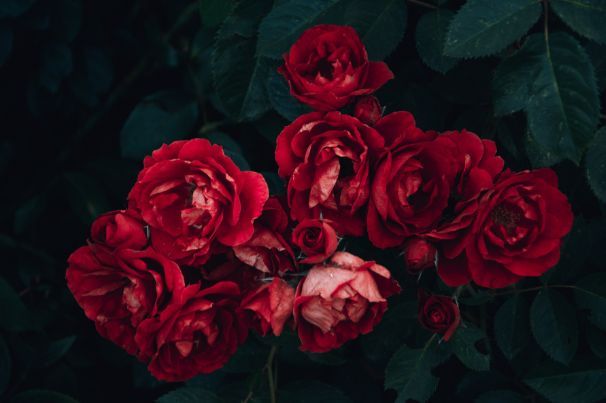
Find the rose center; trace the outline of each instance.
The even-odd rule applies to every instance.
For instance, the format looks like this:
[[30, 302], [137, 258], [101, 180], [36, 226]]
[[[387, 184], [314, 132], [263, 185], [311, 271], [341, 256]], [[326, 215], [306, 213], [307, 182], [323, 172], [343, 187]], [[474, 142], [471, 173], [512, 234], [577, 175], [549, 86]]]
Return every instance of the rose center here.
[[334, 71], [332, 64], [325, 58], [318, 60], [317, 67], [317, 69], [321, 76], [322, 76], [330, 80], [334, 79], [333, 78], [333, 69]]
[[514, 206], [499, 205], [492, 210], [491, 214], [491, 218], [493, 222], [504, 227], [508, 230], [512, 230], [516, 228], [518, 224], [522, 217], [521, 212], [517, 210]]

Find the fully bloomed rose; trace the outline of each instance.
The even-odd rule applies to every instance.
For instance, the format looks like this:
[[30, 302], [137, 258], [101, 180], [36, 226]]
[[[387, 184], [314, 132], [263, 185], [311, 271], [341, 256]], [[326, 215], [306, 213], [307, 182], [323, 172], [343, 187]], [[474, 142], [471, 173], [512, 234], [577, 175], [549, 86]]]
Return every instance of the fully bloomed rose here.
[[151, 241], [156, 249], [182, 264], [190, 265], [203, 263], [208, 257], [214, 240], [228, 246], [239, 245], [249, 240], [253, 234], [253, 222], [260, 214], [268, 196], [268, 188], [261, 174], [250, 171], [242, 171], [224, 153], [222, 148], [204, 139], [194, 139], [187, 141], [177, 141], [156, 150], [144, 160], [144, 167], [129, 195], [129, 206], [138, 212], [151, 229]]
[[285, 324], [292, 315], [293, 303], [295, 294], [295, 290], [287, 283], [278, 277], [274, 277], [271, 283], [263, 284], [248, 294], [243, 300], [241, 306], [247, 319], [249, 327], [254, 328], [260, 335], [266, 335], [270, 330], [276, 337], [281, 334]]
[[279, 134], [275, 154], [280, 177], [289, 178], [287, 193], [292, 218], [298, 221], [308, 218], [326, 218], [333, 222], [338, 232], [344, 235], [363, 235], [365, 224], [365, 212], [370, 190], [370, 168], [375, 156], [384, 146], [383, 137], [374, 129], [364, 124], [354, 117], [336, 112], [321, 113], [313, 112], [299, 117]]
[[123, 348], [130, 354], [139, 355], [139, 349], [134, 340], [136, 327], [145, 319], [159, 313], [165, 306], [172, 294], [181, 292], [184, 287], [184, 280], [178, 265], [150, 248], [140, 251], [121, 249], [113, 252], [108, 248], [96, 245], [78, 248], [68, 259], [69, 266], [66, 273], [68, 287], [88, 318], [94, 322], [99, 333]]
[[91, 227], [91, 240], [96, 243], [108, 246], [112, 248], [124, 248], [140, 250], [144, 248], [148, 242], [146, 233], [144, 228], [145, 224], [133, 211], [125, 210], [119, 210], [106, 213], [98, 217], [93, 223]]
[[512, 284], [525, 277], [537, 277], [543, 274], [558, 262], [563, 237], [570, 231], [574, 217], [568, 200], [558, 189], [557, 175], [550, 168], [516, 173], [505, 172], [499, 178], [493, 189], [486, 192], [477, 201], [477, 212], [468, 232], [463, 241], [464, 251], [438, 273], [447, 284], [452, 285], [464, 284], [470, 280], [481, 286], [491, 288], [501, 288]]
[[238, 310], [240, 294], [240, 290], [237, 284], [227, 281], [223, 281], [206, 288], [200, 288], [200, 283], [188, 286], [178, 293], [174, 293], [173, 297], [167, 307], [157, 315], [142, 322], [138, 327], [135, 339], [141, 350], [141, 357], [149, 362], [148, 369], [158, 379], [173, 382], [186, 380], [198, 374], [210, 373], [222, 367], [236, 351], [238, 346], [243, 343], [247, 335], [246, 328]]
[[327, 220], [313, 219], [305, 219], [297, 225], [293, 231], [292, 238], [293, 243], [300, 248], [306, 256], [300, 263], [314, 264], [322, 262], [328, 258], [336, 251], [338, 244], [338, 238], [336, 232]]
[[255, 223], [255, 229], [252, 238], [243, 244], [238, 246], [233, 247], [233, 253], [240, 261], [262, 272], [274, 275], [280, 275], [286, 272], [297, 270], [297, 263], [291, 246], [288, 241], [290, 233], [287, 233], [289, 226], [289, 220], [287, 214], [278, 198], [272, 196], [264, 206], [263, 213]]
[[438, 134], [434, 132], [423, 132], [416, 128], [412, 116], [406, 112], [397, 112], [386, 116], [374, 126], [386, 139], [388, 150], [378, 162], [373, 183], [367, 217], [369, 239], [377, 246], [383, 248], [399, 246], [407, 237], [426, 234], [432, 239], [456, 241], [461, 238], [460, 233], [470, 225], [473, 212], [465, 208], [467, 202], [478, 197], [482, 191], [492, 187], [495, 179], [503, 167], [503, 160], [497, 156], [494, 142], [480, 139], [477, 135], [467, 131]]
[[303, 350], [314, 352], [324, 352], [337, 348], [346, 342], [356, 338], [361, 334], [368, 334], [380, 320], [387, 308], [387, 297], [399, 292], [400, 288], [396, 281], [392, 279], [389, 272], [386, 268], [371, 261], [367, 262], [347, 252], [338, 252], [324, 265], [315, 265], [298, 285], [294, 305], [294, 318]]
[[389, 80], [393, 78], [393, 74], [384, 62], [369, 62], [366, 50], [354, 29], [348, 26], [326, 25], [317, 25], [305, 31], [284, 56], [284, 65], [277, 70], [288, 80], [291, 94], [300, 101], [319, 111], [325, 111], [336, 110], [346, 105], [355, 97], [372, 93], [382, 86]]
[[444, 340], [448, 341], [452, 336], [458, 327], [461, 321], [459, 307], [451, 297], [446, 296], [432, 295], [428, 293], [423, 289], [419, 289], [418, 294], [418, 320], [425, 328], [434, 333], [442, 335]]

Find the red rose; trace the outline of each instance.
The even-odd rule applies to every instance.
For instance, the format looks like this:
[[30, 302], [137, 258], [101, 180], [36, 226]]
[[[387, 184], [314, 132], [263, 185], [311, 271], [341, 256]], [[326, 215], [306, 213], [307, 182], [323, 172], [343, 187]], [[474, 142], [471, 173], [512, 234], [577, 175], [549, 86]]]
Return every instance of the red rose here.
[[[414, 126], [414, 121], [411, 115], [405, 112], [396, 112], [383, 118], [374, 126], [386, 139], [388, 150], [382, 157], [376, 167], [367, 217], [369, 238], [377, 246], [383, 248], [398, 246], [406, 237], [413, 235], [425, 235], [438, 240], [457, 240], [462, 237], [458, 234], [470, 225], [471, 213], [465, 208], [467, 202], [477, 197], [481, 191], [492, 187], [494, 180], [503, 167], [503, 160], [497, 156], [495, 142], [480, 139], [477, 135], [467, 131], [438, 134], [434, 132], [422, 132]], [[450, 216], [448, 212], [454, 212], [454, 218]]]
[[297, 263], [291, 245], [286, 241], [289, 237], [287, 233], [289, 222], [288, 217], [279, 200], [275, 197], [271, 197], [266, 203], [261, 216], [255, 223], [255, 230], [252, 238], [245, 243], [241, 245], [233, 247], [234, 254], [240, 261], [265, 273], [275, 275], [297, 270]]
[[448, 204], [457, 171], [455, 150], [448, 139], [438, 137], [435, 133], [423, 132], [416, 128], [412, 115], [406, 112], [395, 112], [381, 119], [374, 127], [385, 136], [389, 148], [377, 164], [371, 190], [371, 199], [368, 209], [367, 223], [369, 240], [376, 246], [380, 248], [394, 247], [400, 245], [407, 237], [425, 232], [437, 224]]
[[435, 266], [436, 256], [437, 251], [433, 244], [421, 238], [412, 238], [404, 243], [403, 248], [403, 255], [406, 267], [409, 272], [413, 274], [418, 273], [423, 270]]
[[382, 109], [378, 99], [373, 96], [366, 96], [359, 99], [356, 103], [354, 109], [354, 116], [363, 122], [371, 126], [372, 126], [381, 118], [382, 114]]
[[287, 193], [292, 218], [298, 221], [308, 218], [317, 218], [321, 216], [334, 222], [338, 232], [345, 235], [362, 235], [364, 231], [364, 223], [365, 207], [369, 197], [370, 165], [375, 156], [383, 147], [384, 141], [380, 134], [354, 117], [336, 112], [321, 113], [315, 112], [300, 116], [283, 130], [277, 138], [276, 155], [280, 176], [289, 178]]
[[444, 341], [448, 341], [452, 336], [459, 325], [461, 321], [459, 307], [451, 297], [445, 296], [430, 295], [424, 289], [419, 289], [418, 294], [418, 320], [425, 328], [434, 333], [442, 335]]
[[301, 260], [301, 263], [313, 264], [322, 262], [334, 254], [337, 248], [338, 244], [337, 234], [333, 228], [326, 220], [314, 219], [305, 219], [297, 225], [292, 234], [292, 242], [301, 249], [301, 250], [307, 257]]
[[293, 304], [295, 291], [288, 283], [278, 277], [274, 277], [271, 283], [262, 285], [247, 295], [243, 300], [241, 305], [249, 322], [249, 326], [253, 328], [261, 335], [265, 335], [271, 330], [275, 336], [280, 336], [286, 322], [292, 315]]
[[146, 246], [148, 241], [144, 227], [145, 225], [134, 212], [126, 210], [118, 210], [109, 212], [100, 216], [92, 223], [91, 230], [91, 239], [93, 242], [108, 246], [112, 248], [124, 248], [140, 250]]
[[563, 237], [570, 231], [574, 217], [567, 199], [557, 188], [558, 183], [556, 174], [550, 169], [533, 170], [516, 173], [505, 172], [499, 178], [493, 189], [487, 191], [477, 200], [475, 217], [463, 241], [464, 252], [452, 259], [439, 257], [446, 262], [439, 267], [438, 273], [448, 285], [461, 285], [471, 280], [481, 286], [491, 288], [501, 288], [512, 284], [524, 277], [539, 277], [558, 262]]
[[238, 346], [243, 343], [247, 335], [246, 327], [236, 313], [239, 303], [240, 290], [235, 283], [223, 281], [201, 290], [199, 284], [188, 286], [179, 293], [174, 293], [172, 299], [166, 308], [156, 316], [143, 321], [138, 327], [135, 339], [142, 352], [143, 358], [149, 361], [148, 369], [157, 379], [173, 382], [186, 380], [198, 374], [210, 373], [222, 367], [236, 351]]
[[145, 222], [151, 226], [151, 241], [155, 248], [180, 263], [190, 265], [203, 263], [208, 257], [211, 245], [215, 239], [227, 246], [239, 245], [250, 239], [253, 233], [253, 222], [261, 213], [264, 204], [268, 197], [268, 188], [262, 176], [256, 172], [242, 171], [224, 153], [222, 148], [204, 139], [194, 139], [187, 141], [177, 141], [161, 147], [144, 160], [144, 167], [129, 195], [129, 205], [140, 213]]
[[86, 246], [78, 249], [69, 257], [66, 275], [68, 287], [88, 318], [94, 320], [98, 333], [124, 348], [129, 354], [138, 355], [138, 348], [134, 341], [135, 330], [141, 321], [158, 313], [164, 306], [164, 301], [168, 299], [172, 293], [179, 293], [184, 286], [184, 280], [178, 265], [149, 248], [143, 251], [122, 249], [113, 253], [107, 248], [100, 246]]
[[339, 347], [348, 341], [356, 338], [361, 334], [368, 334], [380, 320], [387, 308], [386, 298], [399, 292], [400, 288], [396, 281], [392, 279], [388, 270], [372, 261], [368, 262], [346, 252], [337, 252], [326, 265], [315, 265], [297, 287], [294, 305], [294, 317], [301, 343], [301, 349], [313, 352], [325, 352]]
[[289, 84], [291, 94], [300, 101], [319, 111], [327, 111], [339, 109], [349, 103], [353, 97], [370, 94], [385, 84], [389, 80], [393, 78], [393, 74], [384, 62], [369, 62], [366, 50], [355, 30], [348, 26], [326, 25], [317, 25], [305, 31], [302, 35], [291, 47], [289, 53], [284, 55], [284, 65], [277, 70], [285, 77]]

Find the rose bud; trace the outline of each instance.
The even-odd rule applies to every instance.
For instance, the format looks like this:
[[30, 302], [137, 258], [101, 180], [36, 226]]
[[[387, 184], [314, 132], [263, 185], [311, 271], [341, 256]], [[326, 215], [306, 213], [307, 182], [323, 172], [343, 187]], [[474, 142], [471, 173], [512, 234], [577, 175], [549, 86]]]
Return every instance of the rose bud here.
[[294, 253], [291, 246], [287, 240], [289, 237], [287, 233], [289, 226], [289, 220], [280, 200], [276, 197], [270, 197], [264, 206], [262, 215], [257, 219], [254, 226], [255, 230], [251, 239], [241, 245], [233, 247], [233, 251], [236, 258], [242, 262], [262, 272], [274, 275], [282, 275], [283, 273], [297, 270], [297, 264]]
[[415, 274], [425, 269], [435, 266], [436, 254], [437, 252], [435, 246], [431, 243], [421, 238], [414, 238], [405, 242], [403, 248], [403, 255], [406, 267], [406, 268], [410, 273]]
[[262, 285], [247, 295], [243, 300], [241, 306], [247, 318], [250, 327], [254, 329], [260, 334], [264, 336], [271, 330], [276, 337], [281, 334], [287, 320], [291, 317], [292, 313], [295, 290], [287, 283], [278, 277], [274, 277], [271, 283]]
[[393, 78], [393, 74], [384, 62], [372, 62], [368, 60], [367, 52], [361, 40], [353, 28], [347, 26], [329, 25], [317, 25], [311, 28], [307, 29], [284, 56], [284, 65], [277, 70], [288, 80], [291, 94], [301, 102], [318, 111], [325, 111], [336, 110], [348, 104], [352, 98], [373, 93], [388, 81]]
[[294, 305], [294, 316], [302, 350], [313, 352], [325, 352], [339, 347], [348, 341], [356, 338], [361, 334], [368, 334], [381, 319], [387, 308], [386, 298], [400, 291], [400, 287], [386, 268], [371, 261], [367, 262], [347, 252], [338, 252], [324, 265], [315, 265], [298, 285]]
[[207, 139], [194, 139], [185, 141], [175, 141], [156, 150], [144, 160], [144, 166], [128, 196], [129, 208], [134, 209], [150, 227], [152, 246], [181, 265], [202, 265], [211, 255], [211, 248], [216, 242], [226, 246], [242, 245], [252, 237], [254, 230], [254, 221], [260, 216], [268, 195], [268, 187], [261, 174], [250, 171], [241, 171], [219, 145], [212, 145]]
[[110, 249], [95, 244], [77, 249], [68, 259], [69, 266], [66, 273], [67, 285], [87, 317], [94, 322], [97, 330], [101, 335], [122, 347], [130, 354], [139, 355], [139, 350], [134, 340], [135, 330], [143, 320], [159, 313], [165, 306], [165, 301], [169, 300], [172, 294], [180, 292], [184, 287], [184, 278], [178, 265], [149, 248], [143, 251], [137, 251], [129, 249], [122, 249], [112, 253]]
[[468, 207], [473, 219], [468, 230], [459, 242], [461, 246], [457, 254], [440, 256], [438, 273], [445, 283], [451, 286], [457, 286], [472, 281], [480, 286], [488, 288], [502, 288], [515, 283], [525, 277], [539, 277], [559, 262], [562, 238], [570, 231], [574, 218], [570, 204], [565, 196], [558, 188], [558, 177], [552, 169], [538, 169], [531, 171], [524, 171], [516, 173], [504, 172], [500, 175], [493, 188], [486, 191]]
[[354, 116], [358, 118], [362, 122], [372, 126], [381, 118], [382, 114], [382, 108], [377, 98], [373, 96], [364, 96], [366, 97], [359, 98], [354, 108]]
[[312, 112], [301, 116], [282, 130], [277, 139], [275, 155], [281, 177], [288, 179], [287, 194], [291, 217], [298, 222], [308, 218], [324, 218], [330, 220], [338, 234], [360, 236], [365, 233], [365, 224], [366, 208], [370, 194], [371, 168], [375, 158], [384, 148], [384, 138], [375, 129], [364, 124], [355, 117], [337, 112], [320, 113]]
[[167, 307], [157, 315], [142, 322], [138, 328], [135, 339], [141, 350], [142, 358], [149, 362], [148, 369], [156, 379], [172, 382], [186, 381], [196, 375], [210, 373], [222, 367], [233, 355], [246, 338], [247, 330], [238, 310], [240, 291], [237, 284], [227, 281], [222, 281], [209, 287], [200, 289], [200, 283], [188, 286], [178, 293], [174, 293], [173, 297]]
[[301, 250], [307, 257], [300, 262], [310, 264], [320, 263], [333, 255], [338, 245], [338, 240], [337, 235], [334, 229], [326, 220], [314, 219], [305, 219], [297, 225], [292, 234], [292, 242], [301, 249]]
[[147, 244], [148, 240], [144, 229], [145, 224], [132, 210], [119, 210], [106, 213], [100, 216], [92, 223], [91, 230], [91, 238], [92, 242], [108, 246], [112, 248], [125, 248], [139, 250], [143, 249]]
[[461, 321], [459, 307], [451, 297], [446, 296], [430, 295], [424, 289], [419, 289], [418, 294], [418, 320], [426, 329], [434, 333], [442, 335], [444, 341], [448, 341], [452, 336], [459, 325]]

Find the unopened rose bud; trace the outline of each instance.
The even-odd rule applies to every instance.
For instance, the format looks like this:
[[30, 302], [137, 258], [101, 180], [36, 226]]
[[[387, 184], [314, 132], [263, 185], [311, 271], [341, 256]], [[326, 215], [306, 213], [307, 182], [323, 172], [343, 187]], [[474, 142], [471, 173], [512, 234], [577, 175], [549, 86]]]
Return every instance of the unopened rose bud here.
[[403, 255], [407, 270], [412, 273], [418, 273], [423, 270], [434, 266], [435, 264], [436, 249], [434, 245], [421, 238], [415, 238], [406, 242], [404, 245]]
[[354, 116], [358, 118], [362, 122], [372, 126], [381, 118], [382, 114], [382, 108], [377, 98], [373, 96], [366, 96], [359, 98], [354, 108]]

